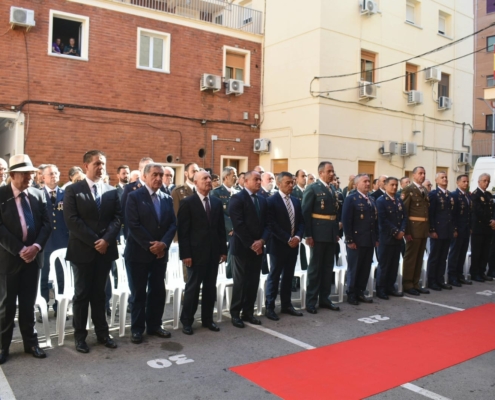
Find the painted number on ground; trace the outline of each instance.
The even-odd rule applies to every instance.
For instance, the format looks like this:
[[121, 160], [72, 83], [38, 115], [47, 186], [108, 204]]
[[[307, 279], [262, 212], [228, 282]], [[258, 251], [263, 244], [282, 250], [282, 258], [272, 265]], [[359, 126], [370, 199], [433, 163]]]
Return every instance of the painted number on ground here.
[[360, 318], [357, 320], [368, 324], [378, 323], [377, 322], [389, 320], [391, 318], [379, 315], [374, 315], [373, 316], [362, 318]]
[[174, 362], [176, 365], [180, 365], [194, 362], [194, 360], [193, 359], [189, 359], [184, 355], [174, 355], [176, 356], [172, 356], [167, 359], [157, 359], [148, 361], [147, 364], [151, 367], [156, 369], [160, 369], [167, 368], [171, 366], [172, 366]]
[[484, 291], [475, 293], [479, 295], [490, 296], [495, 295], [495, 291], [486, 290]]

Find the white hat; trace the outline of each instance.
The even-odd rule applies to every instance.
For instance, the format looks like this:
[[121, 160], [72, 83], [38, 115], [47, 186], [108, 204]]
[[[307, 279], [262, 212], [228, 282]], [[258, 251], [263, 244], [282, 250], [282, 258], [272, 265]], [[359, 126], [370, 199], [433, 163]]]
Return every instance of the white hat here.
[[28, 155], [23, 154], [19, 154], [11, 157], [9, 161], [10, 166], [9, 171], [10, 172], [34, 172], [38, 171], [38, 168], [34, 167]]

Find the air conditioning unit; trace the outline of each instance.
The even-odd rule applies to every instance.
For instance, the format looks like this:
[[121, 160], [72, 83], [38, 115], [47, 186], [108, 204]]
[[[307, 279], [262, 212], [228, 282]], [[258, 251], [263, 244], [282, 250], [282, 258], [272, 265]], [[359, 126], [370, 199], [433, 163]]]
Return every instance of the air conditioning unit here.
[[361, 6], [361, 13], [362, 15], [369, 14], [376, 14], [378, 11], [378, 6], [375, 0], [360, 0]]
[[407, 156], [409, 156], [416, 155], [417, 151], [417, 147], [416, 143], [412, 142], [406, 142], [401, 144], [400, 155], [404, 157]]
[[222, 83], [221, 81], [221, 77], [216, 75], [208, 74], [207, 75], [206, 73], [202, 75], [201, 80], [200, 87], [201, 91], [208, 90], [212, 90], [215, 92], [219, 91], [221, 88]]
[[362, 99], [371, 99], [376, 98], [376, 87], [373, 83], [364, 81], [359, 82], [359, 97]]
[[415, 90], [411, 90], [408, 94], [408, 105], [414, 105], [423, 103], [423, 93], [420, 91]]
[[425, 77], [426, 81], [433, 82], [437, 82], [441, 81], [441, 71], [439, 68], [435, 67], [431, 67], [425, 70]]
[[400, 150], [398, 142], [394, 141], [385, 141], [383, 145], [379, 150], [380, 154], [385, 155], [394, 155], [398, 154]]
[[470, 162], [470, 154], [468, 153], [460, 153], [459, 155], [458, 164], [462, 165], [469, 164]]
[[244, 82], [240, 80], [230, 79], [229, 79], [225, 82], [226, 92], [227, 95], [234, 94], [237, 96], [243, 94]]
[[254, 140], [253, 151], [256, 153], [266, 153], [270, 152], [270, 148], [271, 142], [269, 139], [260, 138], [262, 139], [256, 139]]
[[20, 26], [27, 27], [28, 29], [35, 26], [34, 14], [33, 10], [26, 9], [12, 6], [10, 10], [10, 24], [14, 26]]
[[452, 104], [452, 100], [448, 97], [442, 96], [438, 98], [438, 110], [444, 110], [451, 109]]

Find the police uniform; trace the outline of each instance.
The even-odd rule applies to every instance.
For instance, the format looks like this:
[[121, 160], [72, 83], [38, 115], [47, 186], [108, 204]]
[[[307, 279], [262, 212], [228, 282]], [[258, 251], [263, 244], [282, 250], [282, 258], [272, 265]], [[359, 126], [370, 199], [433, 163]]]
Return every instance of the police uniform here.
[[438, 238], [430, 238], [430, 252], [427, 265], [428, 283], [428, 287], [435, 290], [448, 289], [453, 288], [449, 285], [446, 285], [444, 278], [446, 267], [446, 262], [451, 241], [457, 229], [452, 215], [454, 207], [454, 199], [449, 191], [438, 188], [429, 192], [429, 229], [430, 233], [436, 233]]
[[457, 237], [451, 240], [448, 259], [448, 274], [449, 284], [460, 287], [460, 283], [471, 284], [471, 282], [466, 280], [463, 274], [463, 270], [465, 259], [469, 245], [471, 224], [472, 210], [472, 199], [468, 192], [462, 193], [460, 189], [456, 189], [451, 195], [454, 200], [454, 207], [452, 214], [455, 226], [457, 226]]
[[379, 235], [378, 257], [379, 265], [377, 273], [377, 281], [376, 285], [377, 295], [382, 298], [386, 298], [388, 294], [399, 295], [394, 286], [397, 279], [401, 248], [401, 244], [404, 243], [403, 239], [395, 239], [400, 232], [406, 232], [407, 216], [403, 202], [400, 198], [391, 198], [387, 193], [376, 200], [376, 205], [378, 213]]
[[486, 268], [489, 258], [490, 246], [493, 232], [489, 225], [491, 220], [495, 218], [493, 214], [494, 208], [492, 202], [492, 196], [490, 192], [482, 191], [479, 187], [471, 194], [472, 202], [472, 212], [471, 227], [472, 231], [471, 242], [471, 263], [470, 274], [472, 279], [479, 282], [494, 279], [485, 275]]
[[404, 188], [400, 198], [403, 201], [406, 214], [408, 218], [406, 229], [406, 234], [411, 236], [412, 240], [406, 243], [406, 249], [403, 261], [403, 287], [404, 291], [409, 291], [413, 289], [420, 292], [427, 293], [429, 292], [420, 288], [419, 283], [426, 244], [429, 233], [428, 213], [429, 211], [429, 199], [425, 188], [419, 188], [414, 182]]
[[338, 244], [339, 226], [339, 205], [336, 192], [334, 188], [325, 184], [320, 180], [306, 187], [303, 196], [302, 206], [303, 216], [305, 223], [305, 237], [314, 239], [314, 245], [310, 251], [310, 261], [307, 272], [307, 292], [306, 296], [307, 310], [312, 313], [316, 312], [316, 304], [319, 299], [319, 305], [333, 309], [336, 308], [329, 299], [333, 277], [333, 272], [335, 248]]
[[[354, 193], [351, 193], [345, 198], [342, 215], [342, 220], [346, 244], [354, 244], [358, 247], [354, 249], [347, 247], [348, 266], [347, 277], [347, 286], [348, 302], [352, 304], [357, 304], [357, 300], [372, 302], [364, 297], [364, 293], [370, 274], [371, 266], [373, 259], [373, 254], [378, 237], [378, 214], [373, 198], [365, 195], [356, 190]], [[374, 293], [370, 293], [371, 297]]]

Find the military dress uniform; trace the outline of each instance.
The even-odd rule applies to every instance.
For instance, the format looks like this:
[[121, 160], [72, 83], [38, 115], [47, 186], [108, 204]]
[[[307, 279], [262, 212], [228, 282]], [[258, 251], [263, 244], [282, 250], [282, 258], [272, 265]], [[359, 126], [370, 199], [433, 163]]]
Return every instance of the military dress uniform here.
[[[367, 300], [364, 295], [369, 277], [376, 243], [378, 240], [378, 213], [374, 202], [374, 198], [363, 194], [356, 190], [354, 193], [350, 193], [345, 199], [342, 215], [342, 220], [346, 244], [354, 244], [358, 247], [354, 249], [347, 247], [348, 266], [347, 277], [347, 287], [348, 301], [352, 304], [356, 304], [358, 299], [369, 303], [373, 300]], [[374, 293], [370, 293], [371, 297]]]
[[300, 185], [295, 184], [292, 191], [291, 195], [301, 201], [302, 201], [304, 190], [303, 190], [298, 186]]
[[472, 213], [472, 200], [469, 192], [463, 193], [459, 188], [451, 194], [454, 201], [454, 208], [452, 213], [455, 226], [457, 226], [457, 237], [451, 240], [448, 259], [448, 274], [449, 284], [460, 287], [460, 283], [471, 284], [471, 282], [466, 280], [463, 274], [463, 269], [469, 245]]
[[472, 230], [471, 243], [471, 263], [470, 274], [472, 279], [479, 282], [494, 279], [485, 275], [486, 268], [489, 258], [490, 246], [493, 232], [490, 226], [490, 220], [494, 219], [494, 210], [491, 193], [487, 191], [482, 191], [479, 187], [471, 194], [472, 202], [472, 215], [471, 226]]
[[310, 261], [307, 272], [307, 289], [306, 298], [307, 310], [314, 313], [318, 299], [320, 307], [335, 308], [329, 299], [333, 277], [333, 272], [335, 248], [338, 244], [339, 236], [339, 205], [336, 192], [334, 188], [325, 184], [320, 180], [317, 181], [311, 185], [306, 187], [303, 197], [302, 206], [303, 217], [305, 222], [305, 237], [314, 239], [314, 245], [310, 251]]
[[430, 238], [430, 252], [427, 265], [428, 287], [435, 290], [446, 289], [451, 289], [451, 285], [446, 285], [444, 277], [446, 269], [446, 262], [451, 241], [457, 229], [452, 215], [455, 203], [453, 197], [449, 191], [438, 188], [429, 192], [429, 229], [430, 233], [437, 233], [437, 238]]
[[401, 232], [406, 232], [407, 216], [403, 202], [400, 198], [391, 198], [387, 193], [376, 200], [376, 205], [378, 213], [379, 235], [378, 257], [379, 265], [377, 273], [377, 281], [376, 286], [377, 294], [383, 298], [383, 295], [397, 294], [394, 286], [397, 279], [401, 248], [401, 246], [404, 242], [403, 239], [397, 239], [396, 236]]
[[419, 188], [414, 182], [404, 188], [401, 198], [404, 204], [405, 211], [408, 218], [406, 229], [406, 234], [411, 236], [412, 240], [406, 243], [406, 249], [403, 261], [403, 288], [405, 292], [414, 289], [420, 292], [428, 292], [420, 288], [419, 283], [427, 239], [429, 235], [428, 213], [429, 211], [429, 198], [424, 188]]

